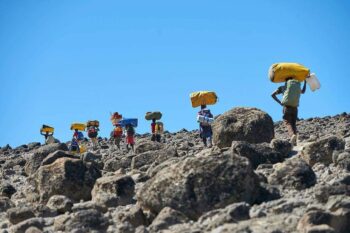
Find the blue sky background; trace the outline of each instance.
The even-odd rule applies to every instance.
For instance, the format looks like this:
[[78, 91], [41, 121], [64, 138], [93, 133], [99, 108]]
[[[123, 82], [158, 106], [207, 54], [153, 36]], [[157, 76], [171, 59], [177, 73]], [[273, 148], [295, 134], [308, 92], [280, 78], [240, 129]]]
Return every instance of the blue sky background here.
[[284, 61], [299, 62], [309, 67], [317, 74], [322, 85], [322, 89], [312, 94], [310, 90], [301, 99], [300, 118], [338, 114], [350, 110], [349, 92], [350, 16], [350, 2], [343, 0], [279, 1], [275, 0], [217, 1], [127, 1], [105, 0], [39, 0], [25, 1], [1, 0], [0, 5], [0, 129], [0, 147], [8, 143], [14, 146], [34, 141], [44, 141], [38, 130], [43, 123], [56, 127], [56, 137], [64, 141], [70, 140], [72, 133], [69, 128], [71, 122], [98, 119], [101, 123], [101, 136], [107, 136], [112, 128], [109, 118], [109, 112], [117, 111], [128, 117], [138, 117], [140, 121], [138, 132], [149, 131], [149, 122], [144, 120], [144, 112], [160, 109], [164, 115], [163, 120], [168, 131], [176, 131], [183, 128], [192, 129], [197, 128], [195, 117], [197, 110], [190, 107], [189, 92], [200, 90], [215, 90], [220, 99], [217, 105], [210, 107], [215, 115], [237, 106], [254, 106], [266, 111], [276, 120], [281, 119], [281, 109], [269, 95], [279, 86], [270, 82], [267, 77], [268, 68], [272, 63]]

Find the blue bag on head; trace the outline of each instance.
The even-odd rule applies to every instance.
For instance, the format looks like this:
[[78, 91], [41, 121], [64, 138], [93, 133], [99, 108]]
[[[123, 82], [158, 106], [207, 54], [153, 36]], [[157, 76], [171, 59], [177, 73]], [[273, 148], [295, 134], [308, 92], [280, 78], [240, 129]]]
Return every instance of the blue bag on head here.
[[125, 118], [121, 120], [120, 119], [119, 124], [123, 127], [124, 127], [129, 124], [133, 126], [133, 127], [137, 127], [138, 125], [138, 119], [136, 118]]

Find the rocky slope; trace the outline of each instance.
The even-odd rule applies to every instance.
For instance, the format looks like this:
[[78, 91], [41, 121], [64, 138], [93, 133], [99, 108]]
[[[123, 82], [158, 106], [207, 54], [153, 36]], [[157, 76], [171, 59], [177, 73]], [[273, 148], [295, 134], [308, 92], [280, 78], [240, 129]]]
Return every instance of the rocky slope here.
[[197, 131], [182, 130], [176, 133], [164, 133], [164, 143], [150, 142], [150, 135], [137, 135], [136, 153], [128, 153], [123, 149], [118, 151], [106, 140], [101, 140], [99, 149], [79, 155], [74, 155], [69, 153], [67, 144], [40, 145], [40, 143], [31, 143], [13, 149], [7, 146], [0, 149], [0, 232], [157, 232], [228, 232], [251, 233], [334, 232], [345, 233], [350, 232], [350, 114], [343, 113], [337, 116], [302, 120], [298, 122], [300, 134], [298, 146], [293, 148], [287, 140], [286, 130], [281, 122], [273, 123], [271, 117], [258, 109], [246, 108], [236, 108], [219, 116], [213, 125], [215, 146], [211, 148], [203, 148]]

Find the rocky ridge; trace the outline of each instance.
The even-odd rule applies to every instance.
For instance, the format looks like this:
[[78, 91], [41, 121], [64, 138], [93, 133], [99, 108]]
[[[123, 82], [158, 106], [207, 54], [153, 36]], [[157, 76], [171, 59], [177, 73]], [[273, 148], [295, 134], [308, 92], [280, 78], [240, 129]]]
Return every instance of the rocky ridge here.
[[151, 142], [149, 134], [137, 135], [135, 153], [127, 153], [125, 149], [117, 150], [106, 139], [101, 139], [99, 148], [80, 155], [69, 154], [69, 143], [46, 145], [32, 143], [14, 148], [7, 146], [0, 149], [0, 232], [151, 232], [205, 232], [268, 233], [325, 232], [346, 233], [350, 232], [350, 114], [344, 113], [334, 116], [302, 120], [298, 121], [299, 137], [298, 147], [293, 147], [287, 140], [287, 133], [281, 122], [273, 123], [269, 115], [256, 108], [236, 108], [218, 116], [213, 126], [215, 147], [204, 149], [197, 131], [188, 131], [184, 129], [175, 133], [165, 132], [162, 143]]

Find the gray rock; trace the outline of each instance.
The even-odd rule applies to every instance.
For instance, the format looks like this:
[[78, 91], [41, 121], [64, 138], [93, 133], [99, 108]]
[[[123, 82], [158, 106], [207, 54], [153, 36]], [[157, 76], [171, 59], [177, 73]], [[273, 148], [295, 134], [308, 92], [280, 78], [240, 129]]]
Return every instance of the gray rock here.
[[253, 171], [247, 158], [226, 154], [219, 156], [195, 158], [189, 158], [179, 162], [158, 172], [156, 176], [146, 182], [138, 192], [137, 199], [143, 208], [148, 209], [155, 213], [159, 213], [164, 207], [170, 207], [183, 213], [188, 217], [195, 219], [199, 217], [204, 213], [213, 209], [219, 208], [235, 202], [245, 201], [248, 203], [254, 203], [259, 193], [259, 188], [258, 177]]
[[347, 233], [350, 228], [350, 221], [349, 223], [350, 215], [350, 209], [341, 209], [336, 212], [332, 213], [320, 210], [313, 210], [308, 212], [303, 216], [299, 222], [298, 227], [299, 232], [315, 232], [316, 226], [328, 225], [329, 228], [323, 227], [320, 229], [326, 229], [329, 231], [321, 231], [324, 232], [332, 232], [332, 229], [334, 229], [334, 232], [341, 233]]
[[57, 211], [57, 213], [62, 214], [63, 214], [66, 212], [71, 212], [72, 210], [73, 205], [73, 201], [67, 197], [62, 195], [53, 195], [55, 196], [51, 196], [47, 204], [48, 207], [52, 209]]
[[77, 159], [79, 158], [71, 154], [64, 152], [66, 151], [59, 150], [52, 153], [51, 153], [42, 161], [41, 166], [43, 166], [51, 164], [57, 160], [57, 159], [62, 158], [73, 158]]
[[315, 142], [309, 144], [304, 147], [301, 154], [302, 158], [311, 166], [312, 166], [318, 162], [323, 164], [328, 165], [332, 163], [332, 156], [335, 151], [340, 151], [344, 150], [345, 146], [345, 144], [344, 140], [338, 137], [334, 136], [330, 136], [321, 139]]
[[98, 203], [100, 198], [101, 200], [101, 195], [106, 195], [114, 197], [117, 201], [116, 205], [126, 205], [131, 204], [134, 202], [133, 198], [135, 190], [135, 183], [133, 179], [129, 176], [124, 176], [116, 175], [114, 176], [104, 177], [97, 179], [92, 192], [92, 200]]
[[14, 205], [12, 201], [7, 197], [4, 197], [0, 196], [0, 212], [4, 212], [9, 209], [13, 207], [14, 207]]
[[300, 190], [308, 188], [312, 186], [316, 183], [316, 176], [311, 168], [304, 160], [296, 158], [291, 158], [282, 163], [275, 164], [273, 167], [274, 171], [268, 178], [268, 182], [273, 185], [281, 185], [285, 188], [290, 188]]
[[54, 227], [55, 231], [73, 232], [105, 232], [108, 227], [108, 219], [100, 212], [94, 209], [90, 209], [71, 213], [70, 215], [62, 215], [56, 218], [54, 222]]
[[254, 108], [235, 108], [218, 117], [214, 122], [212, 126], [213, 132], [213, 143], [221, 148], [226, 147], [230, 147], [233, 141], [246, 141], [250, 143], [255, 143], [270, 142], [274, 137], [274, 125], [271, 117], [266, 113], [258, 109]]
[[87, 200], [91, 200], [91, 191], [95, 182], [101, 175], [100, 171], [96, 168], [93, 164], [85, 163], [78, 159], [64, 158], [58, 158], [54, 163], [40, 167], [38, 171], [31, 177], [31, 181], [34, 183], [36, 191], [40, 194], [40, 198], [41, 202], [47, 202], [51, 196], [58, 195], [62, 195], [66, 196], [74, 201]]
[[163, 144], [161, 143], [150, 141], [149, 139], [145, 139], [138, 142], [135, 147], [135, 153], [138, 154], [139, 154], [150, 151], [159, 150], [163, 148]]
[[0, 196], [4, 196], [10, 198], [11, 198], [11, 197], [15, 192], [16, 194], [16, 190], [11, 184], [7, 183], [6, 183], [5, 182], [0, 184]]
[[281, 162], [287, 157], [281, 153], [274, 150], [266, 143], [256, 144], [251, 144], [246, 142], [240, 141], [234, 141], [231, 147], [231, 151], [235, 154], [248, 158], [252, 165], [255, 170], [260, 164], [268, 164], [266, 163], [274, 164], [280, 162]]
[[292, 151], [293, 147], [289, 140], [275, 139], [273, 139], [270, 144], [271, 148], [280, 153], [285, 157], [288, 157], [289, 153]]
[[177, 224], [185, 223], [189, 221], [189, 219], [182, 213], [171, 208], [167, 207], [164, 207], [149, 227], [149, 232], [159, 232], [162, 230], [168, 229], [171, 226]]
[[139, 154], [132, 158], [131, 167], [131, 169], [138, 169], [146, 165], [151, 165], [155, 160], [158, 156], [159, 151], [149, 151], [141, 154]]
[[15, 225], [25, 220], [36, 217], [35, 216], [35, 215], [31, 208], [27, 207], [15, 207], [17, 208], [12, 208], [8, 210], [7, 211], [7, 216], [10, 222]]
[[219, 209], [211, 211], [205, 214], [201, 217], [199, 219], [196, 223], [202, 226], [207, 230], [211, 230], [216, 228], [222, 225], [230, 223], [236, 223], [240, 221], [247, 220], [251, 217], [249, 215], [250, 207], [247, 203], [241, 202], [239, 203], [235, 203], [228, 206], [223, 209]]
[[41, 146], [41, 143], [39, 142], [33, 142], [31, 143], [30, 143], [27, 145], [29, 150], [32, 150], [37, 148]]
[[340, 167], [347, 170], [348, 171], [350, 171], [350, 152], [345, 152], [341, 153], [333, 153], [333, 162]]
[[114, 172], [120, 169], [129, 169], [131, 166], [132, 157], [125, 156], [125, 157], [119, 159], [117, 158], [113, 158], [106, 160], [104, 164], [104, 168], [103, 168], [105, 171]]
[[45, 145], [41, 147], [34, 151], [34, 154], [30, 157], [27, 160], [25, 167], [25, 171], [27, 175], [31, 175], [32, 174], [40, 167], [42, 162], [49, 154], [54, 152], [58, 150], [67, 151], [68, 151], [68, 148], [66, 144], [62, 144], [57, 143], [53, 144]]
[[136, 228], [143, 225], [148, 225], [148, 221], [142, 210], [139, 206], [135, 205], [130, 205], [126, 206], [121, 206], [117, 208], [116, 213], [116, 214], [113, 219], [115, 219], [117, 223], [117, 225], [127, 222], [129, 225], [130, 223], [133, 228]]
[[10, 232], [17, 233], [25, 233], [29, 228], [34, 227], [40, 230], [43, 230], [43, 228], [49, 225], [50, 225], [51, 222], [47, 221], [43, 218], [30, 218], [15, 225], [10, 228]]

